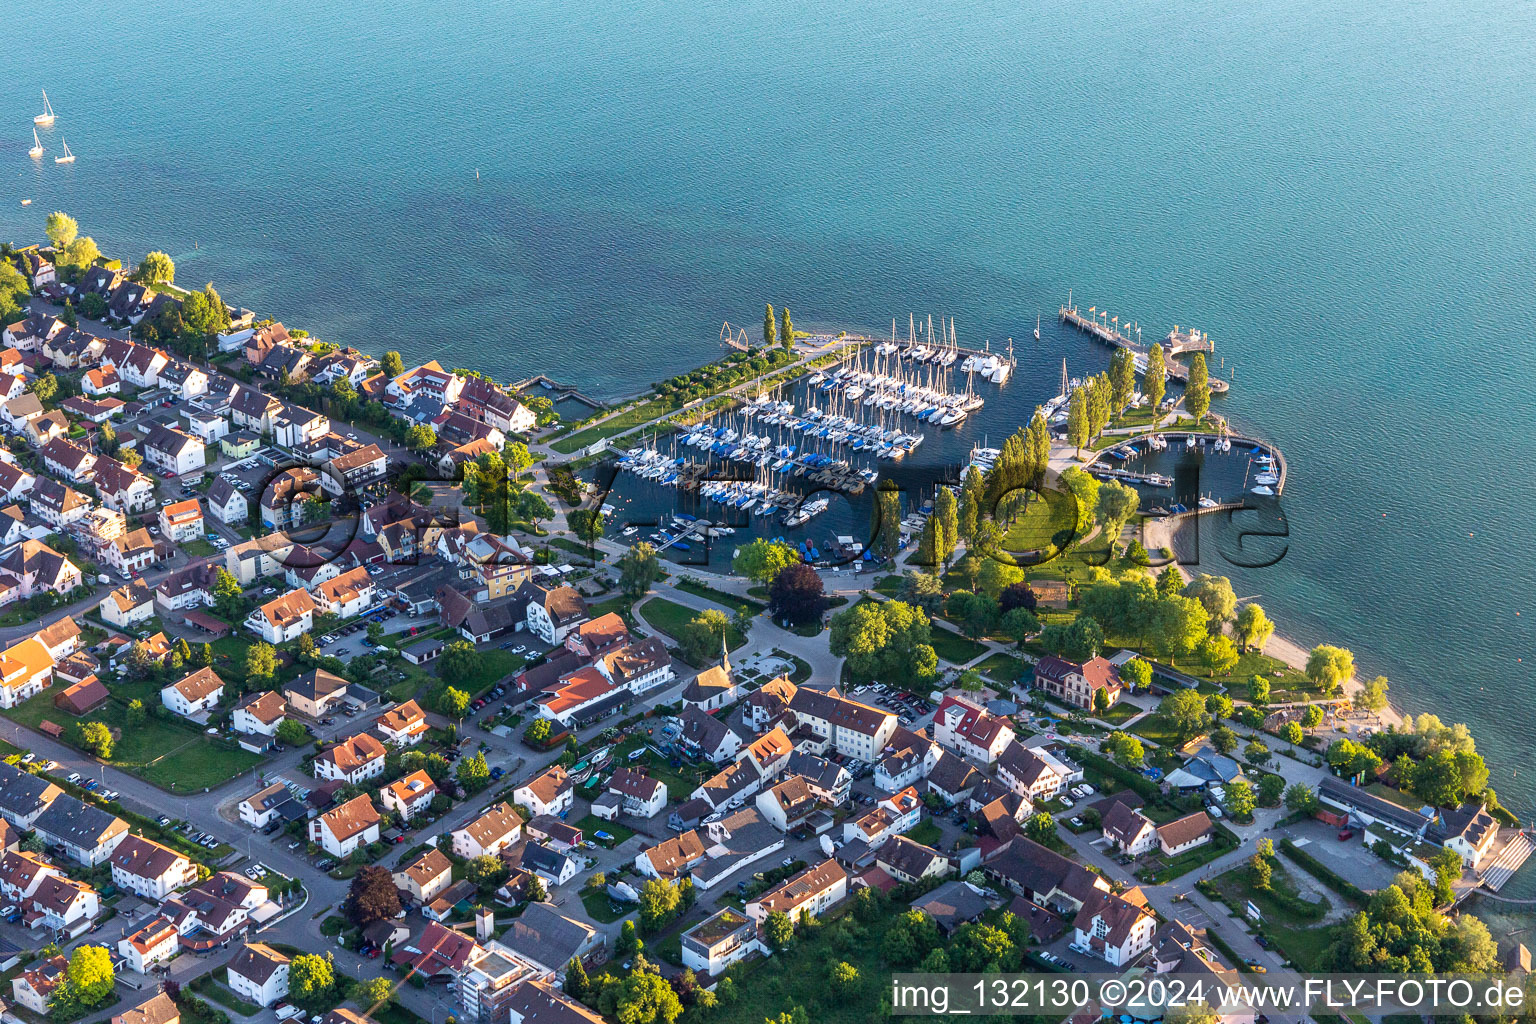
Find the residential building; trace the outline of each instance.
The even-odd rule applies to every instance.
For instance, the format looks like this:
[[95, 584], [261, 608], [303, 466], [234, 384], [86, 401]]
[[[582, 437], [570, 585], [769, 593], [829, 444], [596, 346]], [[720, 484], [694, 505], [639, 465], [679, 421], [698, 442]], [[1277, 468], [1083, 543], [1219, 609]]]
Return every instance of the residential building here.
[[1050, 762], [1037, 751], [1016, 742], [1004, 750], [996, 762], [996, 779], [1013, 792], [1027, 799], [1033, 804], [1054, 798], [1064, 785], [1064, 777]]
[[768, 822], [781, 832], [791, 832], [802, 827], [820, 807], [820, 802], [805, 780], [797, 776], [791, 776], [778, 784], [757, 794], [755, 803], [758, 810]]
[[660, 812], [667, 802], [668, 788], [665, 783], [626, 766], [615, 770], [609, 780], [606, 790], [621, 797], [623, 813], [637, 818], [648, 819]]
[[671, 837], [648, 849], [643, 849], [636, 857], [634, 863], [637, 871], [646, 877], [668, 880], [674, 880], [688, 874], [692, 868], [705, 860], [706, 848], [703, 837], [695, 830], [690, 831]]
[[513, 794], [514, 802], [528, 808], [535, 815], [545, 814], [562, 817], [570, 810], [574, 800], [574, 786], [564, 768], [558, 765], [553, 765], [532, 779], [516, 788]]
[[408, 821], [425, 810], [437, 794], [437, 787], [429, 775], [422, 769], [418, 769], [381, 789], [381, 801], [386, 811], [395, 811], [403, 820]]
[[249, 506], [245, 496], [227, 477], [220, 475], [212, 484], [205, 496], [210, 514], [221, 522], [231, 526], [241, 524], [249, 519]]
[[530, 582], [519, 588], [527, 590], [529, 599], [526, 607], [527, 629], [549, 645], [562, 644], [571, 631], [589, 619], [586, 603], [574, 588], [563, 585], [548, 589]]
[[12, 982], [12, 996], [18, 1004], [44, 1018], [48, 1016], [50, 1003], [56, 989], [64, 983], [68, 959], [61, 954], [35, 963], [21, 972]]
[[68, 794], [62, 794], [52, 801], [35, 820], [33, 827], [43, 838], [63, 847], [68, 856], [87, 867], [92, 867], [107, 860], [128, 832], [127, 823], [111, 814], [94, 806], [86, 804]]
[[180, 1011], [175, 1002], [163, 991], [152, 996], [130, 1009], [111, 1017], [110, 1024], [180, 1024]]
[[896, 835], [886, 840], [879, 848], [876, 854], [876, 864], [899, 882], [916, 883], [930, 877], [942, 877], [950, 872], [949, 860], [938, 851], [900, 835]]
[[748, 917], [760, 930], [770, 913], [783, 912], [791, 921], [798, 922], [802, 913], [814, 919], [819, 917], [846, 897], [848, 892], [848, 874], [834, 859], [827, 859], [781, 883], [776, 887], [747, 903], [745, 909]]
[[365, 780], [382, 774], [385, 766], [386, 750], [385, 745], [369, 733], [359, 733], [335, 744], [317, 754], [313, 761], [314, 776], [319, 779], [339, 780], [357, 786]]
[[797, 740], [798, 747], [812, 753], [822, 754], [829, 748], [845, 756], [873, 763], [886, 746], [898, 725], [896, 714], [843, 698], [835, 688], [824, 693], [801, 686], [790, 703], [790, 711], [816, 740], [803, 743]]
[[[495, 856], [519, 841], [522, 835], [523, 822], [521, 817], [513, 807], [504, 801], [486, 809], [478, 818], [452, 833], [452, 847], [455, 855], [467, 859], [482, 856]], [[519, 803], [525, 802], [514, 792], [514, 800]], [[536, 809], [534, 813], [545, 813]]]
[[822, 803], [831, 808], [841, 807], [849, 802], [853, 777], [848, 770], [828, 759], [796, 751], [792, 753], [785, 767], [787, 773], [803, 778], [812, 791]]
[[963, 697], [948, 694], [937, 708], [933, 723], [933, 738], [940, 746], [983, 764], [990, 764], [1014, 741], [1015, 733], [1005, 717], [990, 714], [981, 706]]
[[341, 858], [347, 857], [358, 848], [378, 841], [381, 819], [367, 794], [361, 794], [309, 822], [309, 838], [334, 857]]
[[586, 959], [604, 947], [604, 935], [586, 923], [560, 913], [556, 906], [548, 902], [530, 902], [499, 940], [519, 958], [537, 968], [543, 973], [563, 981], [565, 968], [572, 959]]
[[312, 719], [320, 719], [332, 713], [347, 695], [350, 685], [347, 680], [323, 669], [315, 669], [304, 673], [284, 688], [284, 696], [291, 710]]
[[238, 809], [240, 819], [255, 829], [264, 829], [274, 821], [284, 821], [303, 816], [305, 812], [285, 785], [275, 781], [240, 802]]
[[1165, 856], [1176, 856], [1209, 842], [1214, 834], [1214, 825], [1204, 811], [1196, 812], [1174, 820], [1156, 828], [1158, 846]]
[[67, 594], [82, 584], [81, 571], [67, 557], [40, 541], [27, 540], [9, 550], [0, 560], [0, 569], [16, 578], [23, 597], [28, 598], [41, 593]]
[[180, 476], [206, 467], [204, 441], [179, 429], [162, 424], [155, 424], [147, 433], [139, 447], [147, 464], [159, 470]]
[[271, 644], [281, 644], [297, 638], [300, 634], [310, 632], [317, 606], [307, 590], [295, 589], [260, 606], [249, 615], [244, 624], [250, 630]]
[[143, 580], [134, 580], [109, 593], [97, 610], [106, 622], [125, 630], [153, 617], [155, 613], [154, 592]]
[[926, 779], [937, 762], [942, 751], [936, 743], [926, 735], [898, 726], [890, 735], [875, 766], [873, 781], [877, 789], [886, 792], [893, 792], [906, 788]]
[[510, 1005], [518, 996], [522, 985], [537, 978], [539, 973], [534, 966], [524, 961], [499, 942], [489, 940], [484, 947], [474, 945], [460, 970], [451, 973], [456, 1000], [456, 1018], [470, 1024], [501, 1024], [513, 1020]]
[[225, 683], [210, 667], [202, 667], [191, 672], [181, 679], [162, 688], [160, 692], [162, 704], [176, 714], [189, 718], [204, 714], [218, 704], [222, 697]]
[[735, 758], [743, 743], [743, 738], [722, 719], [710, 715], [696, 706], [687, 706], [678, 717], [680, 732], [676, 740], [687, 749], [713, 764], [722, 764]]
[[281, 695], [273, 691], [262, 691], [245, 695], [237, 703], [232, 714], [231, 726], [237, 733], [262, 736], [270, 739], [275, 738], [278, 729], [286, 718], [287, 706]]
[[375, 589], [372, 578], [364, 567], [358, 566], [314, 587], [312, 591], [314, 600], [320, 611], [331, 614], [343, 619], [352, 618], [371, 606], [375, 600]]
[[307, 502], [319, 494], [318, 475], [311, 469], [300, 467], [285, 470], [271, 478], [260, 497], [260, 522], [269, 529], [280, 530], [302, 523]]
[[1102, 832], [1109, 848], [1134, 858], [1152, 850], [1157, 844], [1157, 835], [1155, 825], [1138, 810], [1124, 802], [1115, 801], [1102, 820]]
[[709, 977], [717, 976], [732, 964], [755, 953], [762, 954], [765, 950], [757, 935], [757, 930], [753, 922], [730, 908], [724, 908], [683, 933], [681, 952], [684, 966]]
[[44, 645], [33, 636], [16, 644], [0, 653], [0, 707], [9, 708], [16, 707], [51, 685], [54, 660]]
[[110, 857], [112, 881], [120, 888], [134, 892], [146, 899], [157, 901], [163, 900], [175, 890], [197, 883], [197, 865], [184, 855], [164, 845], [136, 835], [126, 835], [117, 845]]
[[226, 981], [229, 987], [237, 996], [262, 1007], [268, 1007], [288, 996], [290, 957], [263, 943], [246, 943], [227, 965]]
[[564, 884], [572, 879], [579, 869], [580, 863], [576, 857], [556, 850], [544, 843], [530, 841], [523, 849], [520, 860], [520, 867], [526, 871], [530, 871], [542, 878], [552, 886]]
[[1104, 657], [1096, 657], [1082, 664], [1048, 655], [1039, 660], [1036, 666], [1034, 685], [1049, 695], [1085, 710], [1092, 710], [1096, 692], [1104, 691], [1111, 706], [1118, 701], [1123, 689], [1117, 667]]
[[425, 851], [409, 864], [394, 870], [393, 875], [396, 886], [419, 904], [429, 903], [450, 885], [452, 878], [452, 861], [433, 846]]
[[48, 806], [63, 793], [62, 789], [45, 776], [33, 774], [6, 762], [0, 761], [0, 816], [18, 829], [30, 831], [37, 819]]
[[1486, 860], [1496, 847], [1499, 829], [1498, 822], [1487, 810], [1485, 804], [1468, 802], [1455, 809], [1440, 810], [1438, 818], [1426, 829], [1425, 840], [1456, 852], [1461, 858], [1464, 866], [1480, 873]]
[[110, 457], [102, 456], [97, 461], [94, 484], [103, 506], [121, 512], [135, 512], [151, 508], [154, 502], [154, 484], [146, 475]]
[[425, 714], [416, 701], [412, 699], [400, 704], [374, 719], [374, 729], [386, 742], [399, 746], [413, 746], [419, 743], [428, 731], [429, 727]]
[[131, 970], [145, 975], [157, 964], [168, 960], [180, 951], [180, 935], [175, 925], [163, 916], [156, 916], [135, 932], [119, 940], [117, 944], [117, 951]]
[[1073, 925], [1076, 945], [1089, 950], [1114, 967], [1127, 966], [1150, 947], [1157, 922], [1139, 889], [1134, 888], [1121, 895], [1100, 892], [1090, 896], [1074, 918]]
[[163, 506], [158, 515], [160, 528], [163, 536], [168, 540], [179, 543], [200, 539], [204, 533], [204, 519], [201, 504], [196, 498]]
[[325, 462], [320, 475], [320, 486], [335, 497], [345, 494], [359, 494], [367, 488], [386, 479], [388, 468], [388, 457], [376, 444], [369, 444]]

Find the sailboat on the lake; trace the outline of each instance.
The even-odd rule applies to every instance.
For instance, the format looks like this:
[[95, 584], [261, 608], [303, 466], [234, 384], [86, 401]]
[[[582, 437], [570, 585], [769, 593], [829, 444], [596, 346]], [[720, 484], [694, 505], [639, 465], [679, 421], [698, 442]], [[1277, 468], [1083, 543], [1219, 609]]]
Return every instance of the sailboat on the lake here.
[[75, 162], [76, 158], [69, 148], [66, 141], [61, 139], [61, 144], [64, 152], [64, 156], [59, 156], [54, 158], [56, 164], [65, 164]]
[[1034, 339], [1039, 341], [1040, 337], [1040, 317], [1037, 313], [1037, 325], [1034, 331]]
[[43, 91], [44, 111], [33, 118], [36, 125], [47, 126], [51, 125], [56, 121], [56, 116], [47, 97], [45, 89]]
[[37, 134], [36, 128], [34, 128], [34, 146], [27, 153], [33, 158], [40, 158], [45, 151], [41, 144]]

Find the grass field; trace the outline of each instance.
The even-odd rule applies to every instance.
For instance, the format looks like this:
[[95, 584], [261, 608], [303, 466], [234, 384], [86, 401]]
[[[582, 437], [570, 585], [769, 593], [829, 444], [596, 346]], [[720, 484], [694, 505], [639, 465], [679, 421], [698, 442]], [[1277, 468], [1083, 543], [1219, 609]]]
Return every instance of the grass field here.
[[[702, 613], [696, 610], [660, 597], [652, 597], [638, 607], [638, 615], [652, 627], [665, 633], [676, 640], [681, 629]], [[734, 650], [742, 646], [747, 640], [733, 625], [727, 628], [727, 642], [729, 649]]]
[[942, 627], [934, 626], [932, 630], [932, 645], [939, 658], [956, 665], [963, 664], [985, 653], [987, 649], [984, 645]]
[[[1325, 898], [1309, 905], [1304, 915], [1272, 897], [1270, 893], [1258, 890], [1251, 884], [1248, 866], [1242, 865], [1217, 877], [1213, 882], [1226, 904], [1240, 913], [1246, 901], [1251, 901], [1259, 908], [1263, 919], [1259, 930], [1273, 941], [1276, 947], [1303, 970], [1314, 971], [1320, 969], [1325, 951], [1333, 939], [1334, 928], [1318, 924], [1326, 915], [1331, 903]], [[1293, 898], [1298, 894], [1295, 883], [1284, 866], [1275, 865], [1272, 877], [1272, 889]]]
[[52, 706], [56, 688], [51, 688], [4, 713], [16, 722], [38, 731], [44, 719], [64, 727], [64, 741], [76, 746], [78, 735], [77, 722], [99, 721], [108, 725], [117, 737], [108, 763], [169, 791], [188, 792], [216, 786], [261, 763], [262, 757], [207, 736], [194, 726], [147, 717], [142, 724], [129, 728], [126, 721], [127, 703], [136, 698], [148, 706], [159, 703], [158, 686], [150, 683], [114, 684], [114, 698], [79, 721]]
[[674, 585], [678, 589], [720, 604], [728, 611], [733, 612], [741, 607], [746, 607], [752, 615], [759, 614], [766, 610], [766, 604], [756, 600], [722, 591], [685, 577], [677, 580]]
[[1155, 712], [1148, 715], [1130, 727], [1130, 732], [1144, 739], [1150, 740], [1162, 746], [1175, 748], [1183, 744], [1181, 735], [1175, 731], [1171, 722], [1161, 714]]
[[929, 846], [936, 846], [942, 838], [942, 833], [938, 826], [930, 819], [925, 819], [905, 834], [910, 840]]
[[597, 889], [586, 889], [581, 892], [580, 898], [589, 916], [601, 923], [611, 923], [619, 920], [637, 908], [633, 906], [625, 907], [615, 905], [608, 896], [605, 887]]
[[1005, 688], [1010, 686], [1023, 674], [1024, 664], [1020, 659], [1011, 655], [999, 652], [988, 657], [976, 666], [989, 680]]
[[676, 411], [684, 404], [678, 399], [652, 399], [618, 413], [602, 423], [585, 429], [557, 440], [550, 445], [553, 450], [562, 454], [571, 454], [600, 440], [608, 438], [656, 418]]

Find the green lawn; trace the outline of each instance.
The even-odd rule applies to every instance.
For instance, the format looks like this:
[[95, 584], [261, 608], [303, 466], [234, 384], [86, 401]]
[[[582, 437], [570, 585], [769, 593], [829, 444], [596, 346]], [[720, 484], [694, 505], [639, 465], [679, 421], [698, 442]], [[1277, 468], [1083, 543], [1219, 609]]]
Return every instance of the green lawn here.
[[1231, 834], [1218, 826], [1210, 842], [1172, 858], [1166, 858], [1159, 853], [1148, 858], [1137, 872], [1138, 879], [1149, 884], [1161, 884], [1190, 873], [1231, 850], [1237, 845]]
[[[668, 760], [647, 751], [645, 755], [636, 761], [648, 765], [648, 775], [667, 785], [669, 803], [679, 803], [687, 800], [690, 793], [702, 782], [714, 774], [714, 770], [706, 764], [696, 766], [683, 759], [678, 768], [673, 768]], [[649, 736], [639, 735], [625, 740], [614, 752], [614, 764], [632, 766], [636, 764], [628, 759], [627, 754], [644, 745]], [[605, 826], [605, 830], [618, 834], [614, 829]]]
[[[1258, 929], [1273, 941], [1277, 949], [1304, 970], [1313, 971], [1321, 969], [1324, 953], [1333, 940], [1334, 928], [1317, 924], [1327, 913], [1331, 903], [1325, 898], [1309, 904], [1304, 914], [1278, 901], [1268, 893], [1255, 889], [1250, 882], [1248, 866], [1241, 865], [1214, 879], [1213, 883], [1226, 905], [1241, 914], [1246, 901], [1252, 901], [1260, 910], [1263, 920]], [[1283, 866], [1275, 865], [1272, 877], [1272, 889], [1293, 898], [1298, 894], [1295, 883]]]
[[608, 897], [604, 888], [598, 889], [584, 889], [581, 893], [581, 900], [588, 914], [592, 919], [605, 924], [617, 921], [638, 908], [616, 904]]
[[931, 818], [926, 818], [904, 835], [911, 840], [931, 847], [937, 846], [942, 838], [942, 833], [940, 829]]
[[976, 666], [987, 678], [1005, 688], [1010, 686], [1019, 679], [1024, 669], [1024, 664], [1021, 659], [1009, 654], [998, 652], [985, 659]]
[[678, 589], [720, 604], [728, 611], [734, 613], [739, 607], [746, 607], [754, 615], [759, 614], [766, 610], [766, 604], [756, 600], [722, 591], [685, 577], [677, 580], [673, 585]]
[[527, 659], [520, 655], [515, 655], [508, 651], [497, 649], [480, 651], [480, 666], [478, 671], [471, 675], [460, 679], [450, 680], [453, 685], [468, 692], [473, 696], [489, 689], [504, 678], [522, 668]]
[[[113, 729], [116, 740], [109, 763], [169, 791], [188, 792], [214, 787], [261, 763], [262, 757], [203, 734], [195, 725], [162, 721], [150, 716], [140, 725], [130, 728], [126, 724], [126, 704], [137, 697], [147, 706], [160, 701], [156, 684], [132, 683], [112, 686], [115, 698], [78, 721], [101, 721]], [[52, 687], [4, 714], [29, 728], [40, 731], [40, 723], [45, 719], [64, 727], [64, 741], [74, 744], [78, 736], [77, 719], [53, 707], [52, 699], [57, 690]]]
[[[589, 814], [573, 824], [575, 828], [581, 828], [586, 839], [594, 839], [594, 834], [599, 830], [604, 831], [615, 837], [614, 846], [618, 845], [631, 838], [635, 834], [632, 830], [617, 822], [609, 822]], [[669, 798], [673, 795], [669, 791]]]
[[1177, 748], [1182, 745], [1183, 738], [1173, 727], [1172, 723], [1161, 714], [1155, 712], [1143, 718], [1130, 727], [1130, 732], [1145, 739], [1150, 740], [1162, 746]]
[[[638, 614], [646, 623], [676, 640], [681, 629], [703, 613], [661, 597], [651, 597], [638, 607]], [[728, 626], [727, 641], [730, 650], [734, 650], [742, 646], [747, 640], [734, 626]]]
[[959, 634], [935, 625], [931, 630], [932, 638], [932, 645], [939, 658], [956, 665], [963, 664], [985, 653], [987, 649], [984, 645]]
[[683, 405], [682, 401], [671, 399], [653, 399], [620, 412], [601, 424], [587, 428], [557, 440], [550, 445], [551, 449], [562, 454], [571, 454], [600, 440], [608, 438], [656, 418], [675, 411]]
[[1124, 701], [1115, 703], [1105, 714], [1097, 714], [1092, 717], [1115, 726], [1121, 725], [1141, 712], [1141, 708]]
[[211, 557], [218, 553], [216, 548], [205, 539], [200, 538], [179, 543], [180, 548], [189, 555], [195, 557]]

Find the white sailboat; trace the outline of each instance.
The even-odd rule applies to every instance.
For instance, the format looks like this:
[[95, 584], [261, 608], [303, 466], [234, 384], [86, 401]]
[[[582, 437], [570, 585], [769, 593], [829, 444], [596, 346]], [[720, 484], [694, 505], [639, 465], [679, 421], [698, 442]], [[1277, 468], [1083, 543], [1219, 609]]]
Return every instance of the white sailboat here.
[[74, 154], [70, 151], [66, 141], [61, 138], [61, 144], [64, 152], [63, 156], [54, 157], [55, 164], [65, 164], [75, 162], [76, 158]]
[[1037, 325], [1034, 331], [1034, 339], [1039, 341], [1040, 337], [1040, 317], [1037, 313]]
[[34, 124], [42, 126], [47, 126], [51, 125], [55, 122], [56, 118], [55, 114], [47, 97], [45, 89], [43, 90], [44, 112], [34, 117]]
[[35, 127], [34, 130], [34, 146], [27, 152], [33, 159], [41, 157], [45, 151], [40, 142]]

